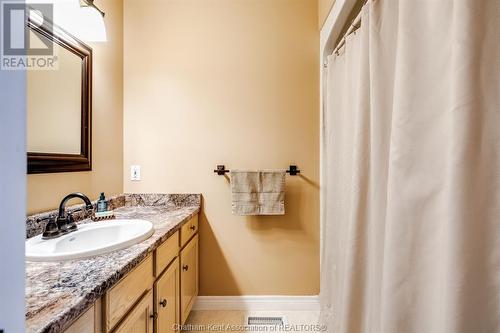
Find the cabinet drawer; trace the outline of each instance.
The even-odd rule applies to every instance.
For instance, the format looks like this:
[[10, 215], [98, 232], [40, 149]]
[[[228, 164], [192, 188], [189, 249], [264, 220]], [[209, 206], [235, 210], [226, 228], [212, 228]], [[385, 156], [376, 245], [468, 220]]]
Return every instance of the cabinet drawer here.
[[96, 322], [98, 318], [95, 317], [96, 311], [95, 305], [92, 305], [90, 309], [89, 309], [82, 315], [68, 328], [63, 333], [99, 333], [99, 327], [96, 326], [98, 322]]
[[180, 246], [183, 247], [188, 241], [198, 230], [198, 215], [195, 215], [194, 217], [182, 226], [181, 231], [181, 239]]
[[148, 289], [150, 289], [154, 281], [153, 274], [153, 263], [152, 256], [150, 255], [132, 271], [123, 278], [105, 294], [104, 298], [106, 315], [105, 326], [104, 324], [105, 332], [109, 332], [132, 307]]
[[173, 259], [177, 256], [179, 248], [179, 232], [177, 231], [171, 236], [162, 244], [157, 248], [155, 253], [156, 257], [155, 264], [155, 276], [158, 277]]
[[151, 289], [140, 301], [120, 324], [114, 332], [115, 333], [153, 333], [153, 317], [154, 319], [153, 310], [153, 294]]
[[181, 290], [180, 295], [181, 317], [181, 323], [184, 324], [191, 310], [197, 295], [198, 295], [198, 234], [193, 239], [189, 241], [180, 254]]

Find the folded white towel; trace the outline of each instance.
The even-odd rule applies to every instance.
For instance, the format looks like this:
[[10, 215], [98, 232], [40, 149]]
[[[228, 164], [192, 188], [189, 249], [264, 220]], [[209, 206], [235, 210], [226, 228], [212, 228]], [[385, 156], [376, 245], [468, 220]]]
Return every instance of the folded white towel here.
[[235, 215], [285, 215], [284, 203], [285, 193], [285, 179], [286, 173], [284, 170], [270, 171], [265, 170], [257, 171], [251, 171], [234, 170], [230, 171], [232, 195], [232, 213]]

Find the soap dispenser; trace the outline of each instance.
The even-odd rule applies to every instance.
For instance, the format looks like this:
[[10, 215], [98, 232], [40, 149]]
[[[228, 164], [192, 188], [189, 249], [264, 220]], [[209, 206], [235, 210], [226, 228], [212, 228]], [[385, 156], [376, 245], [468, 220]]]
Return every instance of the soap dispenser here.
[[108, 209], [108, 203], [105, 197], [105, 195], [103, 191], [100, 195], [99, 199], [97, 203], [97, 212], [106, 212]]

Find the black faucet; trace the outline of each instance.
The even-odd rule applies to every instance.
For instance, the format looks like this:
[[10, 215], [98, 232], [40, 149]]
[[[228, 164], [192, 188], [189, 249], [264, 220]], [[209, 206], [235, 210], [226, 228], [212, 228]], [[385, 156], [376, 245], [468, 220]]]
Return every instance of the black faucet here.
[[48, 239], [55, 238], [63, 234], [77, 230], [77, 226], [71, 214], [66, 213], [66, 205], [69, 200], [75, 198], [80, 198], [85, 202], [86, 206], [86, 210], [93, 210], [93, 206], [89, 198], [85, 195], [81, 193], [77, 192], [76, 193], [72, 193], [63, 198], [59, 206], [59, 210], [57, 218], [49, 220], [46, 226], [42, 236], [44, 239]]

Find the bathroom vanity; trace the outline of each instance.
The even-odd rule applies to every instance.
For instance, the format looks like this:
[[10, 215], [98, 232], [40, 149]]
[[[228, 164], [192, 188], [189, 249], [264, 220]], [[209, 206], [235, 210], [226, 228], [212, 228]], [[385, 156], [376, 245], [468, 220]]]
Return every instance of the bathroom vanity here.
[[178, 325], [185, 322], [198, 292], [198, 216], [196, 215], [165, 241], [150, 255], [106, 292], [104, 296], [100, 299], [64, 332], [135, 332], [139, 333], [156, 332], [177, 332]]
[[[155, 230], [152, 236], [144, 241], [122, 250], [86, 259], [57, 262], [27, 262], [27, 272], [26, 289], [27, 297], [26, 332], [104, 333], [127, 332], [147, 333], [160, 332], [177, 332], [186, 320], [198, 293], [198, 215], [200, 207], [200, 195], [191, 195], [126, 194], [111, 200], [117, 219], [143, 219], [152, 222]], [[40, 220], [40, 216], [33, 216], [32, 222]], [[89, 223], [84, 219], [79, 223]]]

